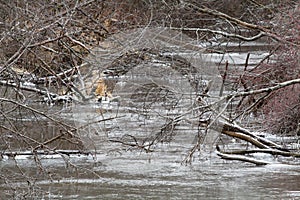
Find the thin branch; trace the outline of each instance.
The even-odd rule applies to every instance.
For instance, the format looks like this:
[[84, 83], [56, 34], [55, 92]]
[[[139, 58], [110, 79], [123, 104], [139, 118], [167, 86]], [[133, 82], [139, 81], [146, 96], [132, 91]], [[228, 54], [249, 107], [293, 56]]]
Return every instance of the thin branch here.
[[222, 19], [227, 20], [241, 26], [246, 28], [260, 31], [261, 33], [274, 39], [281, 42], [295, 46], [299, 46], [299, 44], [294, 43], [290, 42], [279, 36], [277, 34], [266, 28], [258, 25], [246, 22], [236, 18], [228, 15], [219, 11], [210, 9], [210, 8], [203, 6], [201, 7], [197, 6], [194, 4], [186, 2], [185, 4], [193, 8], [202, 13], [205, 13]]
[[82, 47], [88, 51], [90, 54], [91, 51], [89, 50], [91, 49], [86, 46], [81, 42], [73, 38], [68, 34], [65, 34], [66, 37], [74, 43]]
[[92, 153], [88, 151], [76, 150], [34, 150], [32, 151], [24, 151], [18, 152], [20, 151], [1, 152], [0, 154], [2, 157], [5, 156], [9, 157], [9, 158], [17, 156], [25, 156], [42, 155], [56, 155], [58, 154], [70, 156], [71, 155], [88, 155]]
[[199, 28], [185, 28], [187, 27], [182, 28], [172, 27], [169, 29], [173, 30], [190, 31], [194, 31], [199, 32], [197, 31], [203, 32], [207, 32], [215, 34], [224, 36], [225, 37], [232, 38], [236, 38], [245, 41], [254, 41], [266, 35], [264, 32], [259, 32], [258, 34], [251, 37], [246, 37], [238, 34], [234, 34], [223, 31], [207, 29]]
[[55, 74], [55, 75], [43, 77], [37, 78], [35, 78], [31, 81], [38, 84], [50, 83], [59, 80], [60, 82], [61, 78], [63, 80], [68, 80], [68, 81], [73, 79], [77, 77], [74, 75], [71, 77], [67, 77], [68, 74], [72, 74], [77, 71], [81, 68], [89, 65], [89, 63], [85, 62], [78, 66], [73, 67], [60, 73]]
[[[54, 122], [63, 126], [64, 127], [71, 128], [73, 131], [74, 127], [61, 121], [62, 120], [58, 120], [54, 118], [43, 112], [33, 108], [22, 103], [20, 103], [16, 101], [9, 99], [0, 97], [0, 101], [2, 101], [14, 104], [19, 106], [23, 108], [31, 111], [45, 117], [50, 120]], [[69, 134], [74, 135], [74, 134], [70, 132], [70, 131], [66, 129], [66, 130]]]
[[54, 38], [46, 39], [48, 40], [43, 40], [43, 41], [28, 45], [28, 48], [30, 48], [38, 46], [44, 45], [48, 43], [51, 43], [63, 38], [65, 36], [63, 35], [59, 36], [58, 36]]
[[221, 88], [219, 94], [220, 97], [224, 96], [223, 95], [224, 88], [225, 86], [225, 82], [227, 77], [228, 69], [229, 63], [228, 65], [228, 60], [226, 60], [224, 73], [222, 77], [222, 83]]
[[264, 88], [255, 90], [235, 92], [224, 97], [229, 98], [233, 96], [237, 97], [246, 96], [257, 94], [259, 94], [267, 92], [267, 93], [283, 88], [291, 85], [300, 84], [300, 79], [295, 79], [287, 81], [279, 83], [278, 83], [274, 86]]
[[57, 75], [55, 71], [53, 71], [53, 69], [41, 58], [33, 52], [31, 51], [32, 53], [36, 55], [37, 59], [43, 63], [43, 65], [41, 65], [42, 68], [47, 71], [53, 75], [58, 79], [56, 80], [60, 80], [67, 88], [76, 93], [81, 97], [83, 101], [86, 101], [87, 99], [85, 95], [83, 95], [81, 91], [75, 86], [74, 85], [72, 82], [67, 82], [61, 78], [61, 77]]
[[249, 106], [245, 109], [244, 110], [244, 111], [236, 116], [232, 119], [234, 121], [239, 118], [239, 117], [244, 115], [245, 114], [249, 112], [254, 108], [260, 104], [261, 102], [269, 97], [271, 93], [266, 93], [266, 94], [262, 96]]

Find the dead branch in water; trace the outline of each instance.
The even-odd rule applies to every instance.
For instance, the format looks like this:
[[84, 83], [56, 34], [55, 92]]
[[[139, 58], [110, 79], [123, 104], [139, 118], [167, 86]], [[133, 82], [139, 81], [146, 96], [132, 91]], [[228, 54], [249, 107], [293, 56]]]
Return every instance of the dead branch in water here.
[[71, 155], [88, 155], [92, 153], [88, 151], [76, 150], [35, 150], [33, 151], [25, 151], [19, 152], [15, 151], [7, 152], [1, 152], [0, 154], [0, 158], [2, 158], [6, 156], [9, 158], [13, 158], [17, 156], [28, 156], [43, 155], [47, 156], [48, 155], [58, 155], [58, 154], [70, 156]]
[[245, 155], [259, 153], [264, 153], [274, 155], [278, 155], [288, 157], [293, 157], [297, 158], [300, 157], [300, 154], [295, 152], [290, 152], [282, 151], [274, 149], [250, 149], [246, 150], [240, 150], [226, 151], [222, 151], [222, 153], [227, 154]]
[[271, 164], [271, 162], [266, 161], [262, 160], [258, 160], [258, 159], [251, 158], [244, 156], [239, 155], [231, 154], [222, 153], [219, 148], [218, 146], [216, 147], [217, 151], [217, 155], [221, 157], [222, 159], [231, 160], [236, 160], [246, 162], [252, 163], [258, 165], [264, 165]]

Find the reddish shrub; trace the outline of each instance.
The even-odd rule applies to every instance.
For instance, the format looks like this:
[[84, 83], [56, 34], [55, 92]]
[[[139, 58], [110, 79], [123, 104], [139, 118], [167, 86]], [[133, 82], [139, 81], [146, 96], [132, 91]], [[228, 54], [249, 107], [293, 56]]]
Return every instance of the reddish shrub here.
[[262, 109], [265, 115], [266, 125], [274, 132], [285, 134], [289, 134], [294, 133], [297, 129], [300, 122], [300, 85], [294, 85], [279, 90], [275, 92], [267, 102], [263, 105]]
[[[243, 78], [242, 83], [245, 88], [250, 89], [257, 89], [274, 85], [281, 82], [294, 79], [300, 78], [300, 43], [299, 45], [300, 37], [300, 9], [297, 7], [282, 14], [274, 19], [274, 30], [282, 39], [279, 44], [279, 47], [274, 54], [271, 62], [263, 64], [254, 70], [248, 72]], [[259, 105], [265, 119], [264, 124], [273, 132], [280, 133], [282, 134], [298, 132], [300, 120], [300, 84], [283, 88], [279, 90], [272, 92], [268, 98], [263, 100]], [[258, 99], [257, 95], [254, 99]]]

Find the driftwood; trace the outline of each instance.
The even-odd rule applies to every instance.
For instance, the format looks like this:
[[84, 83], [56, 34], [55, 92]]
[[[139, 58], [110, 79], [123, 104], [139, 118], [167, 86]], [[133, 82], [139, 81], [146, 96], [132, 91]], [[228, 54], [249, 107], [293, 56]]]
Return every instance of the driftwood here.
[[222, 159], [231, 160], [238, 160], [240, 161], [252, 163], [258, 165], [264, 165], [271, 164], [271, 162], [266, 161], [262, 160], [258, 160], [258, 159], [251, 158], [244, 156], [233, 154], [222, 153], [218, 147], [217, 145], [217, 155], [221, 157]]
[[[15, 71], [15, 79], [9, 79], [5, 78], [2, 80], [0, 80], [0, 85], [7, 86], [7, 87], [16, 88], [17, 90], [30, 92], [38, 94], [45, 97], [39, 101], [51, 104], [59, 103], [63, 102], [64, 103], [74, 101], [78, 101], [78, 97], [85, 101], [90, 98], [83, 95], [81, 91], [71, 82], [77, 78], [78, 78], [78, 71], [83, 68], [89, 65], [87, 62], [72, 68], [56, 74], [55, 72], [51, 71], [52, 75], [44, 77], [38, 77], [31, 73], [29, 77], [28, 74]], [[61, 94], [52, 92], [51, 93], [45, 85], [50, 85], [56, 82], [61, 83], [67, 88], [69, 92], [65, 92], [65, 94]], [[76, 97], [72, 94], [76, 94]]]
[[218, 31], [218, 32], [210, 30], [204, 30], [202, 31], [209, 32], [213, 32], [224, 36], [229, 37], [237, 38], [242, 40], [249, 41], [255, 40], [263, 36], [267, 36], [283, 43], [295, 46], [299, 46], [297, 45], [299, 44], [293, 43], [279, 36], [270, 29], [267, 28], [259, 25], [246, 22], [234, 17], [228, 15], [224, 13], [209, 8], [204, 6], [200, 7], [192, 3], [186, 3], [186, 6], [190, 7], [201, 13], [203, 13], [208, 14], [220, 19], [224, 19], [237, 25], [248, 29], [255, 30], [259, 32], [258, 34], [252, 37], [247, 38], [240, 35], [227, 33], [226, 32]]

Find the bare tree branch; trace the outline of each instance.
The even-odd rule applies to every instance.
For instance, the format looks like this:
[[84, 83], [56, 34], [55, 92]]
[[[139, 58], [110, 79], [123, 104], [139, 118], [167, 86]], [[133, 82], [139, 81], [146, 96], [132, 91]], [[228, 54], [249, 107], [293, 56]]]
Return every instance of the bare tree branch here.
[[257, 40], [262, 37], [267, 35], [263, 32], [258, 33], [258, 34], [251, 37], [246, 37], [238, 34], [234, 34], [222, 31], [216, 30], [207, 29], [199, 28], [189, 28], [185, 27], [181, 28], [171, 27], [172, 30], [190, 31], [194, 31], [198, 32], [199, 31], [203, 32], [207, 32], [215, 34], [225, 36], [223, 37], [234, 38], [239, 39], [243, 41], [253, 41]]
[[292, 80], [287, 81], [280, 83], [276, 83], [275, 86], [268, 87], [256, 90], [247, 91], [243, 92], [235, 92], [226, 96], [226, 98], [235, 97], [247, 96], [251, 95], [264, 93], [266, 92], [268, 93], [291, 85], [300, 84], [300, 79], [294, 79]]
[[297, 43], [290, 42], [285, 39], [277, 34], [266, 28], [258, 25], [249, 23], [230, 16], [224, 13], [220, 12], [216, 10], [213, 10], [207, 7], [203, 6], [202, 7], [196, 6], [197, 5], [191, 3], [185, 2], [186, 5], [197, 10], [198, 11], [202, 13], [204, 13], [215, 16], [216, 17], [227, 20], [243, 27], [251, 29], [260, 31], [260, 34], [262, 34], [270, 37], [278, 41], [289, 44], [295, 46], [299, 46], [299, 44]]

